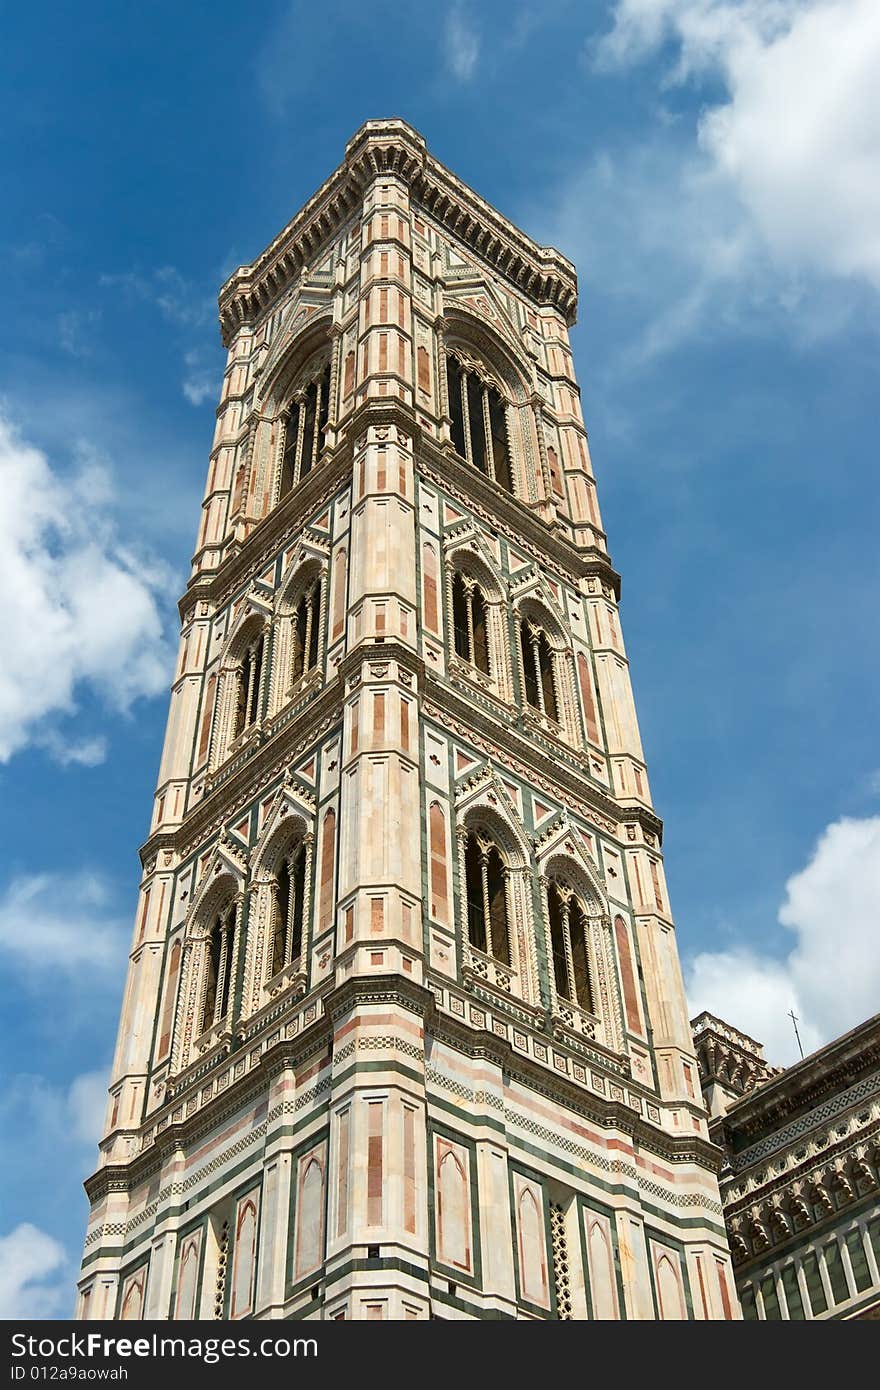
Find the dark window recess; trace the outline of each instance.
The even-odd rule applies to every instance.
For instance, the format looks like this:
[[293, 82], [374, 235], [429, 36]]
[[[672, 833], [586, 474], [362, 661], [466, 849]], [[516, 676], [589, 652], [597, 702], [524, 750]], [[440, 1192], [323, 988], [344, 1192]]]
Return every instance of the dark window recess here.
[[805, 1313], [795, 1266], [791, 1265], [785, 1267], [782, 1274], [782, 1280], [788, 1312], [790, 1320], [805, 1320]]
[[201, 1025], [202, 1032], [227, 1016], [230, 1000], [230, 985], [233, 967], [232, 955], [233, 947], [235, 911], [234, 904], [230, 903], [215, 917], [209, 940], [207, 967]]
[[863, 1292], [870, 1286], [872, 1282], [861, 1234], [859, 1230], [855, 1229], [848, 1232], [845, 1238], [846, 1245], [849, 1253], [855, 1285], [858, 1292]]
[[270, 978], [301, 957], [303, 944], [303, 913], [305, 882], [305, 846], [300, 844], [283, 858], [275, 878], [274, 909], [275, 919]]
[[307, 475], [320, 458], [325, 445], [325, 431], [329, 416], [330, 386], [330, 363], [324, 367], [320, 377], [310, 382], [289, 410], [286, 423], [285, 442], [281, 473], [280, 495], [284, 496], [298, 482]]
[[825, 1262], [833, 1297], [835, 1304], [842, 1303], [850, 1297], [850, 1293], [843, 1266], [840, 1250], [835, 1240], [824, 1247]]
[[259, 716], [262, 681], [264, 638], [262, 633], [250, 646], [245, 653], [238, 668], [233, 738], [237, 738], [246, 729], [256, 722]]
[[295, 682], [317, 665], [319, 649], [319, 627], [321, 615], [321, 581], [317, 578], [301, 593], [293, 617], [291, 677]]
[[781, 1320], [781, 1312], [777, 1295], [774, 1276], [770, 1274], [761, 1281], [761, 1290], [766, 1320]]
[[826, 1311], [828, 1306], [820, 1273], [817, 1256], [812, 1251], [804, 1256], [802, 1264], [806, 1280], [808, 1295], [812, 1312], [815, 1317]]
[[465, 850], [466, 896], [469, 941], [476, 949], [497, 959], [505, 964], [510, 964], [510, 949], [506, 891], [506, 868], [498, 849], [492, 842], [470, 833], [467, 837]]
[[522, 618], [519, 625], [521, 661], [524, 679], [524, 690], [526, 702], [552, 720], [558, 723], [558, 709], [553, 671], [553, 652], [546, 631]]
[[547, 887], [547, 901], [555, 985], [558, 995], [588, 1011], [593, 1011], [587, 938], [588, 923], [583, 907], [574, 893], [563, 894], [556, 883], [552, 882]]
[[507, 492], [513, 493], [512, 466], [506, 402], [496, 387], [481, 380], [474, 371], [466, 367], [454, 355], [447, 355], [447, 381], [452, 443], [460, 457], [496, 482]]
[[456, 571], [453, 578], [453, 635], [455, 651], [462, 658], [486, 674], [490, 675], [487, 627], [487, 613], [486, 604], [482, 591], [476, 583], [465, 579], [460, 572]]

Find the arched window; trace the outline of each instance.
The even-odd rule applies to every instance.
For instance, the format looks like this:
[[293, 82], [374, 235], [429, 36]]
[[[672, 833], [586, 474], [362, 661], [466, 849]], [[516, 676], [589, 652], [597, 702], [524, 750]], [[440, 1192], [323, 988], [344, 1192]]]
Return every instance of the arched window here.
[[303, 920], [305, 889], [305, 845], [300, 841], [285, 853], [277, 869], [273, 883], [274, 911], [274, 924], [270, 974], [270, 979], [301, 957], [303, 949]]
[[229, 1011], [230, 1003], [230, 990], [233, 968], [236, 906], [234, 901], [224, 906], [215, 916], [210, 934], [203, 1005], [200, 1031], [204, 1032], [225, 1018]]
[[452, 442], [459, 455], [509, 492], [513, 491], [510, 447], [505, 399], [495, 386], [481, 380], [473, 370], [450, 353], [447, 357], [447, 380]]
[[508, 965], [511, 960], [506, 884], [507, 869], [500, 852], [492, 840], [481, 833], [469, 832], [466, 839], [465, 856], [466, 896], [468, 937], [471, 944], [476, 949]]
[[456, 570], [453, 579], [453, 627], [455, 651], [462, 658], [486, 674], [490, 675], [489, 649], [487, 625], [487, 605], [482, 591], [475, 581]]
[[321, 609], [322, 581], [319, 575], [307, 585], [302, 592], [292, 616], [291, 646], [292, 650], [291, 677], [294, 682], [304, 676], [317, 665], [319, 648], [319, 622]]
[[554, 979], [557, 996], [579, 1006], [587, 1012], [595, 1012], [590, 977], [588, 942], [589, 923], [582, 904], [574, 892], [567, 886], [552, 880], [547, 884], [547, 905]]
[[328, 361], [319, 377], [313, 379], [297, 396], [291, 406], [287, 417], [281, 475], [280, 495], [283, 496], [310, 471], [317, 462], [324, 447], [324, 432], [329, 416], [330, 380], [330, 365]]
[[237, 668], [233, 729], [232, 738], [236, 738], [257, 721], [260, 715], [263, 677], [265, 635], [261, 632], [248, 646]]
[[519, 623], [520, 647], [526, 702], [555, 722], [559, 722], [559, 713], [553, 667], [553, 654], [550, 642], [544, 628], [523, 616]]

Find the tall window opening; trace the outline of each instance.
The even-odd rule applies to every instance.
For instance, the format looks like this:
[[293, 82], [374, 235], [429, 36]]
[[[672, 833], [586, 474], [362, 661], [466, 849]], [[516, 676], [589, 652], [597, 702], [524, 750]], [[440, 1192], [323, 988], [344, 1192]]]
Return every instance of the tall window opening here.
[[521, 618], [519, 626], [522, 668], [524, 677], [525, 696], [527, 703], [555, 722], [559, 722], [559, 715], [553, 667], [553, 651], [545, 630], [526, 618]]
[[317, 665], [319, 646], [319, 622], [321, 605], [322, 583], [318, 576], [303, 591], [297, 603], [292, 620], [292, 656], [291, 675], [294, 682], [306, 674]]
[[490, 675], [486, 601], [478, 583], [456, 570], [453, 579], [453, 630], [455, 651], [462, 658], [486, 674]]
[[325, 443], [324, 434], [329, 417], [330, 383], [330, 366], [328, 362], [319, 377], [310, 382], [294, 400], [287, 417], [280, 492], [283, 496], [312, 469], [319, 459]]
[[476, 949], [506, 964], [510, 965], [510, 948], [506, 885], [507, 867], [496, 845], [490, 839], [472, 832], [467, 835], [465, 851], [466, 895], [468, 933], [469, 941]]
[[248, 647], [238, 667], [233, 738], [236, 738], [259, 719], [261, 704], [265, 634], [260, 633]]
[[233, 967], [233, 954], [235, 927], [235, 902], [229, 902], [215, 917], [209, 940], [206, 982], [201, 1024], [201, 1031], [205, 1031], [226, 1017], [230, 1004], [230, 989]]
[[270, 965], [270, 978], [274, 976], [301, 957], [303, 949], [303, 919], [305, 888], [305, 846], [300, 842], [285, 854], [278, 868], [273, 885], [274, 907], [274, 925], [272, 955]]
[[496, 387], [483, 380], [451, 353], [447, 358], [447, 379], [452, 441], [457, 453], [469, 463], [509, 492], [513, 492], [511, 457], [506, 402]]
[[590, 977], [588, 943], [589, 923], [583, 907], [573, 890], [552, 880], [547, 887], [547, 903], [550, 931], [552, 962], [557, 995], [589, 1012], [595, 1012]]

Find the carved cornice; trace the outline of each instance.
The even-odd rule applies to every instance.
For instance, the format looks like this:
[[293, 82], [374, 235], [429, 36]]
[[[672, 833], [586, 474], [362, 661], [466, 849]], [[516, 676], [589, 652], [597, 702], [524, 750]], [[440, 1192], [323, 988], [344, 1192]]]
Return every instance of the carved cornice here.
[[[431, 990], [396, 974], [352, 978], [321, 993], [320, 989], [294, 1002], [298, 1013], [319, 1002], [315, 1019], [292, 1036], [281, 1036], [261, 1053], [255, 1064], [187, 1116], [171, 1123], [172, 1114], [188, 1109], [188, 1101], [198, 1095], [208, 1072], [216, 1070], [216, 1065], [194, 1070], [181, 1079], [166, 1104], [151, 1114], [138, 1136], [152, 1136], [148, 1145], [126, 1162], [106, 1164], [83, 1183], [92, 1204], [109, 1193], [131, 1191], [154, 1175], [176, 1150], [194, 1145], [236, 1114], [250, 1101], [264, 1094], [272, 1078], [326, 1050], [329, 1058], [335, 1025], [358, 1006], [378, 1003], [399, 1005], [422, 1020], [426, 1034], [449, 1043], [472, 1058], [486, 1058], [502, 1068], [506, 1077], [595, 1123], [600, 1128], [629, 1134], [640, 1148], [672, 1163], [691, 1163], [709, 1173], [717, 1173], [722, 1155], [713, 1143], [696, 1134], [673, 1134], [649, 1124], [624, 1104], [598, 1096], [576, 1082], [515, 1051], [509, 1041], [441, 1011]], [[212, 1058], [212, 1063], [227, 1063], [251, 1053], [258, 1039], [253, 1038], [229, 1056]], [[266, 1032], [279, 1028], [279, 1020], [273, 1016], [267, 1023]]]
[[[442, 677], [426, 670], [423, 712], [427, 717], [437, 719], [441, 725], [452, 732], [459, 732], [455, 725], [448, 722], [447, 715], [461, 722], [461, 737], [474, 743], [481, 735], [494, 749], [493, 758], [499, 765], [519, 773], [577, 813], [588, 818], [592, 810], [600, 828], [610, 835], [618, 836], [622, 812], [616, 802], [593, 785], [586, 775], [542, 749], [522, 731], [504, 725], [493, 719], [472, 701], [466, 699]], [[574, 807], [565, 801], [566, 794], [575, 801]]]
[[344, 160], [254, 262], [238, 268], [222, 287], [219, 297], [220, 325], [224, 345], [228, 347], [241, 325], [256, 323], [350, 220], [362, 202], [366, 185], [382, 174], [394, 175], [408, 184], [414, 201], [480, 261], [535, 303], [554, 306], [570, 325], [576, 320], [577, 279], [574, 267], [558, 250], [538, 246], [429, 153], [423, 137], [403, 120], [375, 120], [366, 122], [347, 144]]
[[396, 399], [367, 399], [340, 426], [343, 435], [336, 449], [253, 528], [238, 550], [223, 560], [216, 570], [195, 575], [178, 603], [182, 624], [189, 620], [198, 601], [207, 601], [215, 610], [263, 569], [287, 540], [297, 538], [311, 513], [332, 498], [351, 478], [354, 448], [369, 427], [398, 426], [412, 439], [417, 472], [466, 499], [474, 514], [552, 573], [569, 582], [595, 576], [610, 586], [619, 602], [622, 580], [607, 554], [593, 547], [580, 547], [550, 528], [523, 500], [507, 495], [476, 469], [459, 460], [452, 448], [442, 446], [419, 427], [415, 410]]
[[778, 1072], [760, 1088], [732, 1104], [723, 1119], [725, 1142], [732, 1147], [741, 1147], [787, 1122], [795, 1114], [805, 1114], [828, 1098], [852, 1085], [856, 1079], [880, 1068], [880, 1015], [875, 1015], [841, 1037], [791, 1066]]
[[756, 1175], [743, 1173], [732, 1180], [722, 1174], [721, 1193], [734, 1261], [739, 1267], [773, 1258], [793, 1239], [810, 1239], [815, 1231], [848, 1218], [857, 1209], [869, 1202], [877, 1204], [880, 1181], [880, 1120], [875, 1117], [865, 1126], [854, 1121], [836, 1143], [832, 1141], [834, 1131], [820, 1132], [802, 1142], [797, 1155], [776, 1156], [769, 1169]]
[[[140, 858], [143, 865], [155, 855], [158, 845], [173, 847], [183, 858], [200, 846], [209, 835], [217, 831], [256, 794], [256, 788], [266, 789], [306, 747], [320, 742], [323, 737], [342, 717], [343, 686], [335, 676], [314, 700], [306, 702], [295, 716], [262, 743], [254, 745], [252, 751], [228, 777], [222, 777], [223, 768], [217, 769], [215, 786], [188, 812], [176, 831], [152, 835], [140, 849]], [[309, 730], [309, 737], [303, 741], [304, 730]]]
[[295, 540], [301, 535], [309, 516], [334, 496], [351, 477], [351, 446], [344, 440], [334, 453], [326, 455], [315, 469], [256, 525], [236, 552], [223, 560], [216, 570], [195, 574], [178, 604], [182, 624], [191, 619], [193, 610], [199, 601], [206, 601], [215, 611], [238, 589], [245, 587], [277, 554], [286, 542]]

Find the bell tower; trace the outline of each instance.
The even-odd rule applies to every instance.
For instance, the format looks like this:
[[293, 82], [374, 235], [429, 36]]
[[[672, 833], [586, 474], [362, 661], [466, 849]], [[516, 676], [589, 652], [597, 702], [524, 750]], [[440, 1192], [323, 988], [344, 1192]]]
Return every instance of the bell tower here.
[[81, 1318], [520, 1319], [739, 1317], [663, 871], [660, 822], [652, 807], [618, 614], [619, 581], [606, 548], [568, 336], [577, 305], [576, 271], [558, 251], [537, 246], [431, 156], [417, 131], [394, 119], [367, 122], [350, 141], [342, 164], [253, 264], [239, 268], [220, 290], [220, 324], [228, 355], [191, 578], [181, 602], [180, 651], [143, 872], [99, 1168], [86, 1184], [92, 1206], [77, 1304]]

